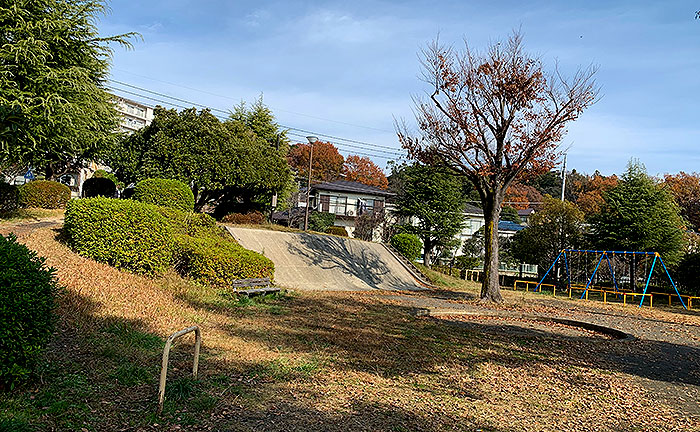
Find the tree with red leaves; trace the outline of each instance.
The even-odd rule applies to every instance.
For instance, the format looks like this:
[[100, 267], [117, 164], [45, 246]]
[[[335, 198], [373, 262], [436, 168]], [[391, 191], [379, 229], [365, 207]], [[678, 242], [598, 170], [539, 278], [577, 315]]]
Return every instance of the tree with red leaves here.
[[462, 52], [435, 42], [422, 51], [423, 78], [431, 87], [428, 100], [417, 98], [415, 109], [420, 136], [413, 135], [405, 124], [397, 124], [397, 133], [402, 144], [412, 158], [434, 165], [443, 165], [472, 182], [480, 197], [485, 219], [485, 248], [484, 271], [481, 293], [482, 301], [502, 302], [498, 274], [498, 225], [501, 207], [508, 187], [518, 178], [541, 173], [553, 167], [560, 156], [559, 144], [565, 133], [567, 124], [577, 119], [585, 109], [596, 101], [598, 92], [594, 79], [595, 68], [580, 69], [568, 80], [557, 70], [545, 75], [542, 63], [524, 51], [521, 34], [515, 33], [507, 41], [492, 43], [484, 53], [473, 52], [467, 45]]
[[[334, 145], [328, 142], [318, 141], [313, 144], [312, 176], [312, 180], [321, 181], [331, 181], [339, 179], [343, 165], [345, 160]], [[306, 178], [308, 175], [309, 159], [311, 146], [308, 144], [299, 143], [292, 146], [289, 151], [287, 156], [289, 165], [298, 172], [298, 176]]]
[[[518, 210], [534, 207], [538, 207], [543, 201], [543, 196], [535, 187], [519, 183], [513, 183], [508, 189], [505, 195], [505, 201], [509, 202], [509, 205]], [[538, 205], [533, 205], [530, 203], [538, 203]]]
[[383, 189], [388, 189], [388, 182], [387, 178], [379, 166], [378, 166], [367, 157], [362, 157], [355, 155], [349, 155], [345, 161], [343, 171], [346, 180], [358, 182]]

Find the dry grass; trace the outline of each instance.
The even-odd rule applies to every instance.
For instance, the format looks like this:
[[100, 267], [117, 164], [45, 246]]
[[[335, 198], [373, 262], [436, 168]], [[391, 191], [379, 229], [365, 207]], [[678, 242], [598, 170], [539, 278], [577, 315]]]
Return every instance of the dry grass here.
[[32, 222], [62, 219], [65, 209], [51, 209], [29, 208], [24, 208], [12, 213], [3, 215], [0, 219], [0, 229], [4, 226], [15, 225], [19, 222]]
[[[360, 293], [303, 293], [242, 302], [170, 274], [156, 280], [138, 277], [77, 256], [57, 240], [57, 231], [44, 228], [22, 235], [19, 239], [48, 259], [67, 288], [59, 309], [60, 323], [39, 378], [33, 385], [0, 398], [0, 430], [281, 430], [442, 430], [489, 431], [698, 430], [698, 420], [671, 406], [640, 385], [633, 374], [611, 362], [599, 362], [596, 357], [619, 349], [614, 341], [533, 328], [516, 335], [491, 324], [417, 318], [395, 296]], [[204, 340], [200, 381], [186, 379], [191, 347], [189, 341], [175, 348], [168, 401], [163, 418], [153, 417], [159, 358], [164, 338], [171, 332], [195, 323], [202, 327]], [[538, 297], [506, 292], [509, 307], [526, 307]], [[450, 290], [475, 290], [477, 285], [449, 279]]]

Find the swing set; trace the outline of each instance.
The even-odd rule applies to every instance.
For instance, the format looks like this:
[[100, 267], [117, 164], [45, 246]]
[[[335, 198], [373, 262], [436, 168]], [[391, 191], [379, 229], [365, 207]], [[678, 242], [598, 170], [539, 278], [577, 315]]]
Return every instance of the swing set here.
[[[646, 297], [650, 298], [650, 307], [653, 301], [653, 294], [668, 295], [670, 305], [672, 294], [665, 293], [647, 293], [656, 264], [659, 263], [684, 308], [688, 309], [660, 254], [656, 252], [616, 251], [566, 249], [562, 249], [557, 257], [537, 285], [535, 292], [540, 291], [544, 281], [557, 264], [563, 261], [563, 265], [566, 276], [569, 294], [571, 296], [572, 289], [584, 288], [580, 298], [588, 298], [589, 291], [602, 293], [606, 302], [608, 293], [615, 295], [626, 303], [627, 296], [642, 296], [638, 306], [641, 307]], [[635, 292], [636, 284], [636, 275], [637, 259], [641, 257], [644, 264], [644, 275], [647, 275], [647, 265], [650, 257], [653, 257], [644, 288], [641, 294]], [[607, 270], [612, 280], [612, 285], [609, 290], [597, 289], [594, 284], [598, 277], [606, 271], [600, 268], [604, 259], [607, 264]], [[615, 268], [621, 263], [629, 269], [629, 276], [616, 277]], [[626, 291], [620, 290], [620, 285], [624, 285], [626, 277], [631, 290]], [[585, 287], [575, 283], [582, 278], [586, 281]], [[592, 262], [596, 263], [589, 277]], [[555, 271], [558, 280], [560, 267]], [[692, 297], [688, 297], [691, 302]]]

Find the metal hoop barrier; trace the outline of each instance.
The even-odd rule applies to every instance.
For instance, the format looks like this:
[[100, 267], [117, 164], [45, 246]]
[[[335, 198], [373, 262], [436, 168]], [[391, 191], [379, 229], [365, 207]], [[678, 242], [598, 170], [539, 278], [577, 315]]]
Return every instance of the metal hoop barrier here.
[[199, 356], [201, 343], [201, 333], [198, 326], [192, 326], [174, 333], [167, 339], [164, 349], [162, 359], [162, 365], [159, 386], [159, 398], [157, 415], [162, 414], [165, 396], [165, 391], [170, 350], [174, 340], [186, 334], [193, 332], [195, 333], [195, 342], [193, 366], [193, 370], [192, 374], [195, 379], [197, 377]]

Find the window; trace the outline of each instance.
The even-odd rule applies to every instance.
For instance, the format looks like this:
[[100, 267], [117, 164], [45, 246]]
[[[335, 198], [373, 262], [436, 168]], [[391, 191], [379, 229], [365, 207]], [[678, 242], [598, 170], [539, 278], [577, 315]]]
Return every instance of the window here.
[[347, 197], [341, 197], [331, 196], [330, 201], [329, 212], [333, 213], [337, 215], [345, 215], [347, 208]]
[[319, 211], [332, 213], [338, 215], [346, 215], [347, 205], [347, 197], [334, 196], [328, 195], [320, 195], [320, 206]]

